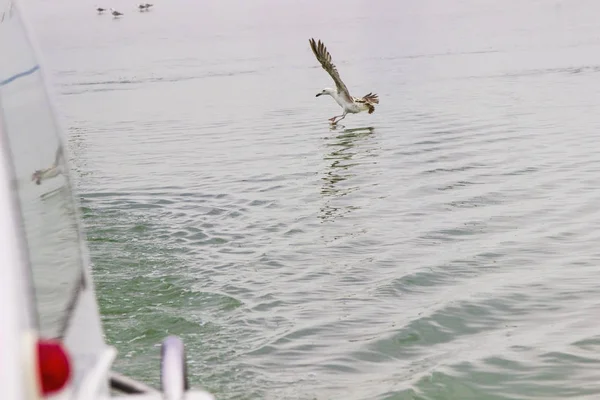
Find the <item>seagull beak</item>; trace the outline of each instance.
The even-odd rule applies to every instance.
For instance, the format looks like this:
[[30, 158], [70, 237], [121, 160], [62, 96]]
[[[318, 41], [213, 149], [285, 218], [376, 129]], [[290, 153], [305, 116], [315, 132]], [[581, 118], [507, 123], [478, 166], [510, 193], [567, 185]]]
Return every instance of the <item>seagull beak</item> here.
[[319, 93], [314, 97], [318, 97], [322, 95], [324, 93]]

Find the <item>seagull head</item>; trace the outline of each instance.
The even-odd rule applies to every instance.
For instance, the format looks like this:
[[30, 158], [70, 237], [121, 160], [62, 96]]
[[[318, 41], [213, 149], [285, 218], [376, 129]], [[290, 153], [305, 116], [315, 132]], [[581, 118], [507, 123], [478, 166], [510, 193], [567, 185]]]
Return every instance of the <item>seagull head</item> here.
[[326, 88], [321, 91], [321, 92], [316, 95], [316, 97], [318, 97], [322, 95], [328, 95], [332, 96], [334, 92], [335, 93], [334, 89], [330, 88]]

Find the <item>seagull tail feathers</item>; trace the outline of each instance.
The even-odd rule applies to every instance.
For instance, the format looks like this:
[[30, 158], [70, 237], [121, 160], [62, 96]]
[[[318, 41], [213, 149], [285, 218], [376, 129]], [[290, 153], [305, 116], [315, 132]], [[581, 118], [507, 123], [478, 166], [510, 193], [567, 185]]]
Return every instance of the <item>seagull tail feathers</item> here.
[[371, 93], [366, 94], [368, 95], [363, 96], [363, 100], [364, 100], [369, 103], [374, 104], [379, 104], [379, 99], [377, 94]]

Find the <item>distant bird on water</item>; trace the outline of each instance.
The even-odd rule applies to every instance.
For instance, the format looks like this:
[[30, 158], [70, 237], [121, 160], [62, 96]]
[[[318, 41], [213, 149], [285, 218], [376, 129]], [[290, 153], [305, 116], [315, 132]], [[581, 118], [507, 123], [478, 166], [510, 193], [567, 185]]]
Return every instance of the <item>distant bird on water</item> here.
[[105, 10], [106, 12], [106, 9], [101, 7], [97, 7], [96, 10], [99, 14], [102, 14]]
[[146, 10], [149, 10], [150, 8], [151, 6], [152, 8], [153, 4], [146, 3], [145, 6]]
[[329, 95], [343, 108], [343, 114], [329, 119], [333, 125], [345, 118], [348, 113], [356, 114], [365, 111], [371, 114], [375, 111], [375, 104], [379, 104], [378, 94], [369, 93], [361, 98], [352, 97], [343, 81], [342, 81], [329, 53], [324, 44], [319, 39], [318, 43], [313, 39], [309, 39], [310, 46], [317, 59], [323, 67], [333, 79], [336, 85], [336, 89], [326, 88], [316, 95], [316, 97], [323, 95]]
[[153, 4], [145, 3], [143, 3], [138, 5], [138, 8], [140, 12], [146, 11], [150, 10], [148, 9], [153, 6]]
[[123, 15], [124, 14], [118, 11], [113, 8], [111, 8], [112, 14], [115, 18], [119, 18], [118, 17]]

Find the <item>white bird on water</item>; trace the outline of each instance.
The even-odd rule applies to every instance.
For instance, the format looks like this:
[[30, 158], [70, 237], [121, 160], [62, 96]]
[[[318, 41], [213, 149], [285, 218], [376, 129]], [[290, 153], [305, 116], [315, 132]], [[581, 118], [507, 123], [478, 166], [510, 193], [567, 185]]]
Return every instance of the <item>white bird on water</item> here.
[[321, 92], [316, 95], [316, 97], [323, 95], [330, 95], [343, 109], [343, 114], [329, 119], [333, 125], [345, 118], [348, 113], [356, 114], [365, 111], [371, 114], [375, 111], [374, 105], [379, 103], [378, 94], [369, 93], [361, 98], [352, 97], [343, 81], [342, 81], [336, 68], [332, 61], [331, 56], [323, 43], [319, 39], [318, 43], [313, 39], [309, 39], [310, 45], [317, 59], [323, 67], [333, 79], [336, 85], [336, 89], [326, 88]]
[[115, 18], [120, 17], [118, 16], [124, 15], [122, 13], [118, 11], [113, 8], [111, 8], [112, 14]]

